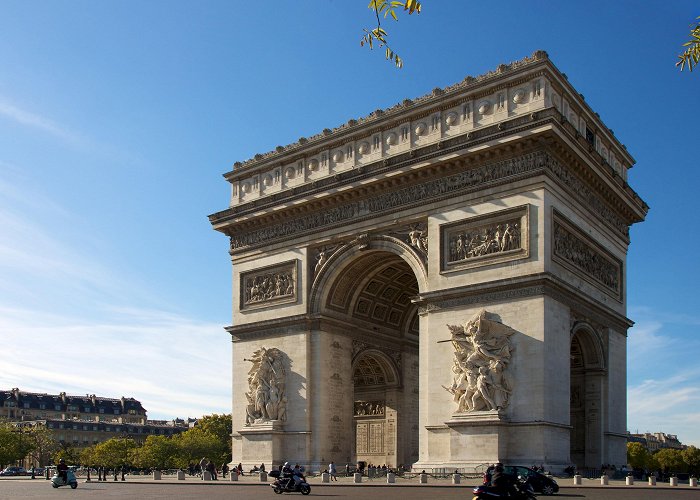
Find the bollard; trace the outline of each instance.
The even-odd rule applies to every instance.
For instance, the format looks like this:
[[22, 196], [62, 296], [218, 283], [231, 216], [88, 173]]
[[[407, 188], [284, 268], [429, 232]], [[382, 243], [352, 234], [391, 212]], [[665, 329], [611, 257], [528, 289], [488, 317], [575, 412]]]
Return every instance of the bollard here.
[[390, 471], [387, 475], [387, 484], [395, 484], [396, 480], [395, 474], [391, 472]]
[[649, 486], [656, 486], [656, 483], [657, 481], [655, 476], [649, 476], [648, 481]]
[[265, 471], [260, 471], [259, 474], [259, 481], [262, 482], [267, 482], [267, 472]]
[[452, 484], [461, 484], [461, 475], [458, 473], [456, 473], [452, 475]]
[[49, 472], [49, 467], [46, 467], [45, 470], [45, 480], [49, 480], [50, 479]]
[[330, 475], [331, 474], [323, 472], [321, 476], [322, 478], [322, 483], [330, 483]]
[[153, 473], [153, 480], [161, 480], [162, 476], [162, 474], [160, 470], [154, 470]]
[[185, 472], [181, 470], [180, 469], [177, 473], [177, 480], [185, 480]]
[[87, 470], [87, 476], [85, 482], [91, 482], [90, 472], [90, 468], [88, 465]]
[[428, 475], [425, 473], [421, 473], [419, 476], [419, 484], [427, 484], [428, 480]]
[[125, 470], [122, 466], [121, 473], [121, 481], [125, 481]]
[[113, 480], [116, 481], [118, 481], [118, 472], [115, 466]]
[[35, 470], [34, 465], [31, 470], [31, 479], [35, 479]]
[[671, 477], [669, 481], [669, 485], [673, 487], [678, 486], [678, 478], [674, 476], [675, 477]]
[[626, 485], [634, 485], [634, 478], [632, 475], [628, 475], [626, 478]]
[[692, 476], [689, 480], [689, 486], [692, 487], [697, 487], [697, 479], [693, 477]]
[[202, 472], [202, 480], [207, 481], [211, 481], [212, 479], [211, 473], [210, 472], [205, 470], [205, 471]]
[[355, 472], [353, 476], [353, 482], [356, 483], [361, 483], [362, 481], [362, 475], [363, 474]]
[[236, 470], [235, 469], [231, 471], [230, 476], [230, 481], [238, 481], [238, 474]]
[[577, 474], [573, 476], [573, 484], [576, 485], [581, 485], [582, 483], [582, 476]]
[[600, 484], [603, 485], [608, 485], [609, 483], [609, 477], [606, 475], [602, 475], [600, 478]]

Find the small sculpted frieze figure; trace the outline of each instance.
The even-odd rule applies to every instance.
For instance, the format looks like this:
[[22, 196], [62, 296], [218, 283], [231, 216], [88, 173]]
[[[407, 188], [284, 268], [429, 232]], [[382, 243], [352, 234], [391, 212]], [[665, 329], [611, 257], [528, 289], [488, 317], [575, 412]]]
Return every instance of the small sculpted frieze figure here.
[[267, 349], [263, 347], [255, 352], [252, 358], [243, 360], [253, 363], [248, 375], [249, 390], [246, 394], [247, 401], [246, 414], [246, 426], [253, 424], [277, 420], [286, 421], [286, 401], [285, 390], [286, 374], [283, 361], [285, 356], [277, 348]]
[[452, 342], [455, 350], [452, 370], [454, 374], [452, 386], [443, 388], [452, 394], [457, 407], [457, 412], [467, 412], [497, 410], [505, 409], [508, 405], [513, 385], [508, 369], [513, 349], [510, 338], [516, 332], [493, 318], [483, 309], [463, 326], [448, 325], [452, 335], [451, 340], [440, 342]]

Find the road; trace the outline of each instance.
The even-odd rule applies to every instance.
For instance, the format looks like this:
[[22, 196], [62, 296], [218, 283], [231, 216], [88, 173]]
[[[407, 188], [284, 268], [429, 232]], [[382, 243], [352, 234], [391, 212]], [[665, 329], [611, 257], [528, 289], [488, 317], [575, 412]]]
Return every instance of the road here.
[[[250, 500], [290, 498], [290, 495], [278, 496], [267, 485], [238, 483], [203, 483], [195, 481], [184, 483], [130, 482], [104, 483], [80, 483], [76, 491], [66, 487], [53, 489], [48, 481], [38, 480], [17, 480], [13, 481], [1, 480], [0, 485], [0, 500], [31, 499], [44, 500], [51, 499], [77, 499], [176, 500], [198, 499], [213, 500]], [[376, 483], [357, 485], [312, 485], [312, 492], [307, 498], [320, 497], [332, 500], [348, 499], [415, 500], [458, 500], [471, 499], [471, 487], [464, 485], [457, 487], [446, 486], [396, 485], [381, 485]], [[539, 498], [566, 499], [626, 500], [647, 499], [671, 500], [676, 499], [700, 499], [700, 488], [690, 488], [686, 485], [677, 488], [659, 487], [595, 487], [587, 488], [563, 487], [557, 496]], [[304, 498], [299, 494], [292, 494], [291, 498]]]

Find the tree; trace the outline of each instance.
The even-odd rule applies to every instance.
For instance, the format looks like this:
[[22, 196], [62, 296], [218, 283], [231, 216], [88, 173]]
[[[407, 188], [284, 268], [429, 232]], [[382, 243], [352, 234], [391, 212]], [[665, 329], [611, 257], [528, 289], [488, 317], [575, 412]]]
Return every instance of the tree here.
[[388, 43], [388, 33], [381, 26], [380, 15], [386, 19], [390, 15], [395, 21], [399, 20], [395, 9], [401, 8], [410, 15], [414, 13], [420, 13], [422, 8], [421, 3], [416, 0], [395, 1], [385, 0], [371, 0], [367, 8], [374, 10], [377, 23], [376, 28], [370, 29], [362, 29], [365, 33], [360, 42], [361, 46], [367, 45], [371, 50], [377, 43], [379, 48], [385, 47], [385, 56], [387, 60], [393, 60], [397, 68], [403, 67], [403, 61], [395, 51], [391, 49]]
[[186, 468], [192, 463], [197, 463], [202, 457], [206, 457], [218, 464], [224, 461], [221, 457], [222, 453], [227, 453], [230, 448], [230, 441], [225, 445], [225, 449], [220, 440], [215, 435], [205, 431], [198, 427], [195, 427], [172, 437], [172, 438], [177, 447], [177, 457], [174, 461], [177, 468]]
[[627, 443], [627, 462], [632, 468], [637, 469], [642, 469], [646, 467], [648, 462], [649, 454], [647, 450], [642, 443], [636, 442]]
[[29, 435], [33, 446], [30, 456], [33, 464], [44, 466], [50, 464], [52, 456], [60, 449], [59, 444], [56, 439], [54, 432], [42, 425], [38, 425], [31, 428]]
[[17, 431], [16, 427], [8, 423], [2, 423], [0, 426], [0, 466], [3, 466], [14, 463], [21, 459], [27, 454], [22, 451], [21, 435]]
[[690, 473], [696, 475], [700, 474], [700, 450], [696, 446], [689, 446], [681, 452], [682, 457]]
[[654, 458], [658, 461], [660, 467], [667, 472], [683, 472], [686, 467], [680, 450], [665, 448], [658, 451], [654, 454]]
[[95, 465], [100, 465], [115, 468], [131, 465], [131, 451], [138, 447], [134, 440], [129, 438], [112, 438], [96, 445], [93, 458], [96, 463]]
[[[681, 72], [686, 65], [691, 73], [700, 60], [700, 22], [691, 25], [690, 40], [682, 45], [686, 48], [683, 53], [678, 56], [679, 60], [677, 61], [676, 66], [680, 66]], [[700, 20], [700, 16], [696, 19]]]
[[132, 464], [137, 467], [141, 468], [158, 469], [168, 469], [176, 467], [178, 452], [178, 448], [177, 444], [172, 438], [164, 436], [156, 436], [152, 435], [147, 437], [145, 442], [141, 447], [133, 449], [131, 453]]
[[54, 463], [58, 463], [60, 459], [64, 459], [67, 464], [75, 464], [79, 463], [80, 457], [80, 452], [71, 445], [62, 441], [58, 446], [58, 450], [53, 454], [53, 459]]

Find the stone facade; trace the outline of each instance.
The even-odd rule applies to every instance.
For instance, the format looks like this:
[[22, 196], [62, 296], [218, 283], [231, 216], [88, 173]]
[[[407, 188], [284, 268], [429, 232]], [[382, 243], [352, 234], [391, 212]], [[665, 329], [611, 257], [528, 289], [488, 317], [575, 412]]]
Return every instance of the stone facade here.
[[[210, 215], [213, 228], [229, 236], [233, 271], [233, 325], [227, 328], [233, 339], [233, 458], [247, 465], [292, 460], [316, 469], [329, 463], [409, 464], [418, 469], [469, 468], [488, 462], [541, 463], [555, 470], [575, 462], [579, 467], [625, 462], [626, 418], [626, 332], [632, 323], [626, 318], [625, 267], [630, 225], [643, 220], [649, 208], [625, 182], [634, 160], [542, 51], [533, 56], [385, 110], [237, 164], [225, 176], [232, 188], [229, 209]], [[284, 353], [284, 420], [261, 418], [265, 394], [278, 401], [277, 378], [259, 390], [258, 414], [251, 419], [251, 360], [264, 349]]]

